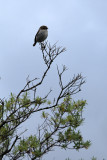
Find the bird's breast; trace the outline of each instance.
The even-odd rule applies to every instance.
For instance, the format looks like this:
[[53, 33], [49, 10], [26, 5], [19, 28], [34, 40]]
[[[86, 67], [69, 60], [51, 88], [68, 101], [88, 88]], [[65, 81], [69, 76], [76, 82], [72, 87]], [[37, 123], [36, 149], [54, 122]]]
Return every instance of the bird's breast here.
[[47, 38], [48, 34], [48, 30], [40, 30], [36, 37], [37, 42], [41, 42], [45, 40]]

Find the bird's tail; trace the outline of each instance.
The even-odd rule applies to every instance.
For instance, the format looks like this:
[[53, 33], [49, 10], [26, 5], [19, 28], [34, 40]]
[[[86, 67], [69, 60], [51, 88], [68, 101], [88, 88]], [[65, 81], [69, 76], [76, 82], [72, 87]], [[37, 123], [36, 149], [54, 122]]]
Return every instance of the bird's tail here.
[[34, 42], [33, 46], [37, 45], [36, 44], [36, 42]]

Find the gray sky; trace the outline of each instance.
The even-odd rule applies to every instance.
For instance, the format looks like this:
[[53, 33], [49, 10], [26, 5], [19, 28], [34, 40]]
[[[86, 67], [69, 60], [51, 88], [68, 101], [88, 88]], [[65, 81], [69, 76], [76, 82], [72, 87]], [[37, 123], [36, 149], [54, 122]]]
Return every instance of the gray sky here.
[[31, 0], [0, 0], [0, 69], [0, 74], [1, 78], [0, 83], [0, 98], [6, 97], [5, 98], [9, 97], [10, 91], [16, 94], [24, 87], [28, 74], [32, 78], [41, 76], [44, 69], [44, 65], [42, 60], [42, 56], [38, 45], [35, 47], [32, 46], [35, 34], [41, 25], [47, 25], [49, 28], [49, 32], [48, 41], [52, 44], [58, 41], [58, 45], [61, 46], [66, 47], [67, 51], [58, 58], [53, 65], [48, 77], [50, 81], [49, 85], [55, 91], [54, 85], [58, 82], [56, 78], [53, 83], [52, 80], [56, 72], [56, 64], [60, 65], [65, 64], [69, 69], [66, 74], [65, 80], [66, 82], [66, 77], [72, 77], [73, 74], [80, 73], [86, 78], [87, 83], [82, 87], [82, 92], [76, 96], [79, 99], [83, 98], [87, 100], [88, 105], [87, 105], [84, 113], [85, 121], [82, 127], [81, 126], [81, 131], [85, 140], [90, 139], [92, 142], [92, 146], [88, 150], [72, 151], [66, 151], [57, 149], [46, 156], [46, 160], [58, 160], [60, 159], [65, 160], [65, 158], [69, 157], [73, 160], [77, 160], [81, 158], [88, 160], [93, 156], [98, 157], [98, 160], [105, 158], [107, 159], [107, 113], [107, 43], [107, 0], [58, 0], [51, 1], [47, 0], [43, 1]]

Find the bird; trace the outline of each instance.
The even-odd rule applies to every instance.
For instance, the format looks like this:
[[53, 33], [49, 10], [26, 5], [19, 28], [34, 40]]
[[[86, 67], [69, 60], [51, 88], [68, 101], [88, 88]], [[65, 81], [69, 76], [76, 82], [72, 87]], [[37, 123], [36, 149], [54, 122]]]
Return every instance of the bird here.
[[44, 25], [42, 26], [41, 26], [36, 34], [34, 39], [34, 43], [33, 46], [35, 46], [37, 42], [43, 42], [48, 36], [48, 27]]

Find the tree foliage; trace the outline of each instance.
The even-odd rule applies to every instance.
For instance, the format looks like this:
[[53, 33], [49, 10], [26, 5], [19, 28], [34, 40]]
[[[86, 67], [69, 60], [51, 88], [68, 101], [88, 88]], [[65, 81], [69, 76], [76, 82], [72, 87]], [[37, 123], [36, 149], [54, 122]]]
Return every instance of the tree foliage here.
[[[53, 101], [49, 101], [48, 97], [52, 90], [51, 90], [43, 97], [37, 95], [37, 90], [42, 84], [52, 64], [55, 60], [61, 53], [65, 52], [65, 48], [57, 47], [55, 43], [52, 47], [48, 42], [40, 44], [41, 48], [40, 49], [42, 53], [44, 62], [46, 67], [42, 76], [41, 79], [35, 78], [30, 81], [28, 76], [27, 81], [23, 89], [16, 95], [11, 92], [9, 99], [0, 99], [0, 159], [7, 158], [13, 160], [21, 159], [25, 159], [25, 157], [29, 157], [32, 160], [38, 159], [50, 151], [54, 149], [54, 147], [59, 147], [62, 149], [74, 149], [78, 150], [82, 148], [86, 148], [87, 149], [90, 145], [90, 141], [84, 141], [80, 131], [78, 128], [83, 122], [84, 120], [82, 113], [86, 104], [85, 100], [74, 101], [71, 96], [81, 91], [81, 86], [85, 83], [84, 79], [81, 74], [73, 77], [71, 81], [70, 79], [67, 84], [64, 84], [62, 76], [66, 70], [65, 66], [62, 67], [62, 72], [57, 65], [57, 71], [59, 79], [59, 85], [60, 89], [57, 97], [53, 97]], [[36, 115], [38, 112], [41, 114], [42, 124], [38, 125], [37, 133], [34, 134], [27, 137], [24, 136], [24, 130], [23, 133], [19, 133], [19, 126], [23, 124], [34, 114]]]

